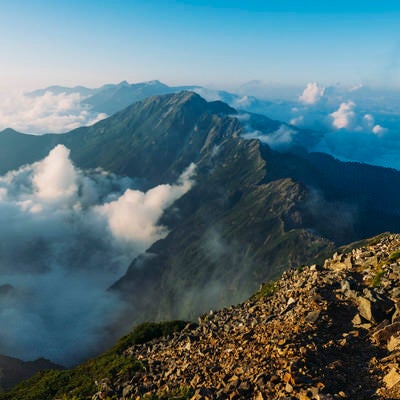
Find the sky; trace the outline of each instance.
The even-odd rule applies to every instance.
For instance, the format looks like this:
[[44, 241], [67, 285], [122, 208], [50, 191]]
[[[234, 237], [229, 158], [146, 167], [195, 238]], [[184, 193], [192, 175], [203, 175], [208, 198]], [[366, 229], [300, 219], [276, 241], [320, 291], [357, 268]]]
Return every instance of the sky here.
[[313, 1], [309, 0], [255, 1], [166, 0], [144, 1], [65, 0], [9, 1], [0, 0], [1, 9], [0, 20], [0, 88], [37, 88], [53, 84], [98, 86], [106, 82], [117, 82], [124, 80], [135, 82], [158, 79], [169, 84], [197, 84], [222, 87], [233, 87], [253, 80], [282, 85], [303, 85], [309, 82], [356, 84], [361, 83], [375, 86], [400, 87], [400, 29], [398, 23], [400, 19], [400, 3], [393, 1]]

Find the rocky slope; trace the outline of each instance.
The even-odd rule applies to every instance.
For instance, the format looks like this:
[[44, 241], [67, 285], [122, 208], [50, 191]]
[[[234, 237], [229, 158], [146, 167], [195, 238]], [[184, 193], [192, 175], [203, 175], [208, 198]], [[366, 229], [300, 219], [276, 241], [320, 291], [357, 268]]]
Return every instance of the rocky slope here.
[[313, 265], [285, 272], [277, 282], [264, 285], [256, 295], [242, 304], [206, 314], [199, 318], [199, 326], [195, 329], [188, 328], [170, 337], [125, 349], [124, 356], [139, 359], [144, 365], [143, 370], [127, 378], [101, 381], [99, 392], [92, 399], [116, 398], [121, 399], [168, 398], [168, 393], [183, 393], [185, 387], [187, 397], [194, 400], [207, 399], [359, 399], [400, 399], [400, 270], [400, 235], [382, 235], [355, 249], [346, 248], [342, 254], [337, 253], [322, 266]]
[[105, 399], [190, 399], [195, 400], [218, 399], [297, 399], [301, 400], [360, 399], [400, 399], [400, 235], [383, 234], [378, 237], [345, 247], [321, 265], [312, 265], [286, 271], [279, 280], [262, 285], [257, 293], [244, 303], [204, 314], [198, 320], [197, 326], [192, 323], [185, 325], [180, 321], [162, 324], [142, 324], [106, 353], [79, 366], [73, 370], [44, 373], [18, 385], [13, 390], [0, 395], [0, 400]]

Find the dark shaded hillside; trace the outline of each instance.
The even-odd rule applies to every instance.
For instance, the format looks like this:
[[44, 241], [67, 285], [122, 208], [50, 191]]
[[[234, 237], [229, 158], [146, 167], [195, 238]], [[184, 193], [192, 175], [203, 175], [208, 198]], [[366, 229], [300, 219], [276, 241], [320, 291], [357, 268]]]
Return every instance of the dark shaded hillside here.
[[42, 358], [34, 361], [24, 361], [11, 357], [0, 355], [0, 391], [9, 389], [21, 381], [29, 378], [34, 375], [39, 371], [54, 370], [58, 370], [62, 369], [62, 367]]
[[[304, 152], [288, 153], [283, 156], [263, 146], [263, 156], [269, 160], [270, 172], [266, 177], [266, 182], [272, 181], [290, 176], [295, 180], [301, 182], [313, 190], [310, 199], [310, 217], [313, 223], [322, 234], [342, 243], [357, 240], [356, 237], [368, 237], [384, 231], [398, 232], [399, 228], [400, 206], [399, 208], [400, 194], [398, 187], [399, 171], [391, 169], [353, 162], [342, 162], [325, 153], [308, 153]], [[322, 226], [326, 218], [331, 221], [330, 225]]]
[[46, 156], [53, 146], [52, 143], [56, 140], [51, 139], [51, 135], [36, 136], [19, 133], [11, 129], [6, 129], [0, 133], [0, 174], [16, 169], [25, 164], [32, 163]]

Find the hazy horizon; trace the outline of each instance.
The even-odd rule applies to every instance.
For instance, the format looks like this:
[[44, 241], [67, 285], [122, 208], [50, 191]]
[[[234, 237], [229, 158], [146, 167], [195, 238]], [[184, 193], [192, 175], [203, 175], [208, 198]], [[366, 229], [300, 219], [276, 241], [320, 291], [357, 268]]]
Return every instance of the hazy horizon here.
[[33, 89], [56, 84], [70, 86], [80, 85], [95, 87], [107, 82], [129, 81], [136, 82], [158, 79], [168, 84], [194, 84], [232, 89], [255, 79], [268, 84], [303, 86], [309, 82], [317, 82], [326, 86], [340, 82], [345, 85], [365, 84], [375, 87], [400, 88], [400, 47], [398, 23], [400, 12], [400, 4], [393, 2], [364, 2], [338, 1], [334, 3], [297, 2], [288, 0], [275, 4], [258, 1], [181, 1], [124, 2], [62, 1], [55, 3], [45, 0], [33, 3], [18, 1], [3, 4], [0, 19], [0, 41], [3, 52], [0, 89], [15, 88]]

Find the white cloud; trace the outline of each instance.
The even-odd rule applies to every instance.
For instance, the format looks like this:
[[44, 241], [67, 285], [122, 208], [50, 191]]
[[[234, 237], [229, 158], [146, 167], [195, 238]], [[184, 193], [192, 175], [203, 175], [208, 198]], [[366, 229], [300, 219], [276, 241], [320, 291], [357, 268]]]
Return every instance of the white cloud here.
[[150, 244], [164, 237], [167, 233], [167, 229], [157, 224], [164, 210], [189, 190], [193, 183], [192, 178], [194, 173], [195, 165], [191, 164], [187, 170], [182, 175], [177, 184], [174, 185], [164, 184], [151, 189], [145, 193], [138, 190], [127, 189], [124, 194], [115, 201], [96, 207], [96, 212], [106, 217], [110, 229], [114, 237], [119, 240], [132, 243], [132, 244], [138, 252], [142, 252], [148, 248]]
[[371, 113], [367, 113], [362, 117], [355, 112], [356, 105], [353, 101], [341, 102], [338, 110], [330, 114], [332, 121], [333, 126], [337, 129], [345, 129], [348, 131], [371, 133], [380, 136], [387, 132], [387, 129], [378, 124], [375, 123], [375, 117]]
[[255, 131], [247, 133], [242, 135], [243, 138], [248, 139], [257, 139], [275, 149], [283, 149], [289, 146], [293, 141], [295, 134], [296, 136], [296, 130], [292, 129], [286, 125], [282, 124], [279, 129], [273, 132], [267, 134], [259, 131]]
[[206, 100], [209, 101], [221, 101], [222, 99], [220, 92], [217, 90], [207, 88], [203, 87], [197, 87], [193, 88], [193, 91], [198, 94]]
[[181, 176], [176, 184], [158, 186], [145, 192], [135, 189], [133, 181], [101, 170], [83, 171], [74, 167], [69, 157], [69, 150], [60, 144], [53, 149], [45, 159], [0, 177], [0, 285], [11, 285], [13, 289], [10, 294], [3, 295], [0, 290], [0, 353], [27, 359], [44, 356], [60, 363], [72, 363], [91, 355], [101, 343], [109, 341], [107, 326], [116, 321], [123, 304], [107, 290], [125, 271], [135, 256], [144, 251], [155, 241], [166, 235], [168, 231], [166, 227], [159, 225], [159, 220], [165, 209], [190, 189], [193, 183], [194, 165], [190, 166]]
[[302, 126], [304, 122], [304, 116], [297, 116], [299, 117], [295, 117], [290, 120], [290, 124], [293, 125], [298, 126]]
[[373, 116], [370, 114], [365, 114], [363, 118], [363, 120], [366, 126], [370, 128], [372, 128], [374, 124], [375, 120]]
[[246, 113], [242, 113], [240, 114], [232, 115], [232, 117], [237, 118], [239, 120], [243, 122], [249, 121], [250, 119], [250, 114]]
[[81, 126], [91, 125], [107, 117], [107, 115], [102, 113], [101, 114], [91, 111], [89, 107], [81, 105], [82, 97], [77, 93], [67, 94], [63, 93], [59, 94], [54, 94], [50, 92], [46, 92], [43, 96], [33, 97], [29, 97], [19, 93], [10, 93], [0, 95], [0, 130], [7, 128], [12, 128], [18, 131], [37, 134], [48, 133], [61, 133], [66, 132]]
[[75, 195], [78, 189], [78, 185], [77, 182], [78, 176], [77, 172], [69, 159], [69, 155], [70, 151], [63, 145], [57, 145], [41, 163], [36, 164], [33, 178], [33, 182], [36, 192], [38, 198], [51, 201], [52, 200], [60, 200], [64, 201]]
[[300, 101], [306, 104], [314, 104], [318, 102], [324, 95], [325, 91], [325, 87], [321, 87], [318, 83], [314, 82], [310, 83], [308, 83], [302, 94], [299, 98]]
[[349, 92], [355, 92], [365, 87], [364, 86], [364, 85], [360, 83], [361, 84], [357, 84], [349, 88]]
[[330, 114], [333, 120], [333, 125], [336, 129], [351, 128], [355, 118], [355, 114], [354, 110], [355, 106], [355, 103], [351, 101], [341, 103], [338, 110]]
[[382, 135], [387, 132], [387, 129], [378, 124], [376, 125], [372, 128], [372, 132], [377, 135], [379, 136]]

